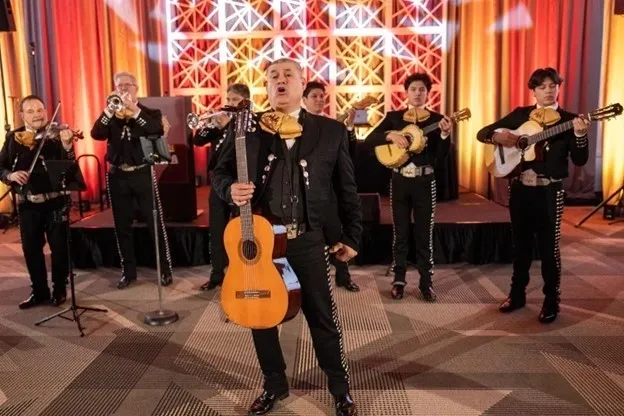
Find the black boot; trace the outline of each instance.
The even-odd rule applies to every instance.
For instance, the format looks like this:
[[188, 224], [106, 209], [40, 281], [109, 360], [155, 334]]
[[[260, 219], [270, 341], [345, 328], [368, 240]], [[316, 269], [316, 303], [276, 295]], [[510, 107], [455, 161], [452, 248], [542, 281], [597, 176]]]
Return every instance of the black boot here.
[[251, 416], [259, 415], [263, 415], [270, 412], [273, 408], [275, 404], [278, 400], [282, 400], [289, 396], [289, 392], [279, 393], [272, 393], [265, 390], [258, 398], [256, 398], [248, 410], [248, 415]]
[[349, 393], [341, 395], [334, 397], [335, 403], [335, 412], [336, 416], [357, 416], [358, 414], [356, 406]]
[[541, 311], [539, 317], [539, 321], [542, 323], [551, 323], [555, 321], [558, 315], [559, 311], [559, 307], [560, 299], [559, 295], [553, 295], [545, 297]]
[[526, 296], [524, 292], [520, 294], [521, 293], [512, 293], [499, 305], [499, 311], [503, 313], [509, 313], [521, 308], [523, 308], [526, 304]]

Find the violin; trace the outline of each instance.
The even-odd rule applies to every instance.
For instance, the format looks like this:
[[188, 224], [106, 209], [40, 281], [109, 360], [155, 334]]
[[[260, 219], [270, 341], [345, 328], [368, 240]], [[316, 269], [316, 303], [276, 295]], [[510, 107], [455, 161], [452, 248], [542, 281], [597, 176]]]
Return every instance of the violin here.
[[80, 139], [84, 139], [84, 133], [80, 130], [71, 130], [67, 124], [60, 124], [53, 122], [48, 126], [42, 127], [36, 132], [29, 131], [27, 130], [15, 133], [15, 138], [17, 142], [32, 149], [34, 146], [44, 138], [52, 140], [61, 140], [60, 136], [60, 132], [64, 130], [70, 130], [72, 133], [72, 138], [74, 142]]

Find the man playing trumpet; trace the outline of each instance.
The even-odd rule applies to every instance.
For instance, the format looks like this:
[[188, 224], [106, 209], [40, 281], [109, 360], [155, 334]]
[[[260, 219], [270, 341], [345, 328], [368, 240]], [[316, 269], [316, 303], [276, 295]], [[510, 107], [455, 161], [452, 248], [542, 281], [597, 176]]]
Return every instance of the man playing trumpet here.
[[[215, 191], [211, 190], [209, 198], [210, 249], [210, 258], [212, 269], [209, 280], [200, 287], [201, 290], [212, 290], [221, 285], [223, 281], [228, 260], [223, 241], [223, 235], [231, 213], [231, 209], [228, 203], [220, 198]], [[210, 176], [215, 167], [227, 133], [227, 128], [230, 118], [227, 114], [221, 113], [209, 116], [209, 120], [195, 133], [193, 141], [196, 146], [210, 145], [210, 155], [208, 163], [208, 171]], [[250, 90], [245, 84], [232, 84], [227, 88], [226, 105], [236, 107], [243, 99], [250, 99]]]
[[[111, 166], [107, 175], [107, 185], [114, 219], [117, 243], [122, 269], [122, 277], [118, 284], [119, 289], [125, 288], [137, 279], [136, 262], [134, 251], [132, 226], [135, 200], [153, 239], [155, 234], [153, 218], [152, 183], [156, 178], [152, 176], [140, 143], [140, 138], [157, 139], [165, 134], [161, 110], [151, 109], [137, 102], [138, 87], [136, 77], [129, 72], [119, 72], [114, 75], [115, 93], [118, 97], [109, 96], [107, 107], [95, 122], [90, 135], [96, 140], [107, 140], [107, 160]], [[157, 207], [160, 214], [158, 220], [160, 230], [158, 234], [161, 265], [161, 285], [166, 286], [172, 283], [171, 259], [167, 237], [162, 216], [162, 209], [158, 192], [156, 192]]]

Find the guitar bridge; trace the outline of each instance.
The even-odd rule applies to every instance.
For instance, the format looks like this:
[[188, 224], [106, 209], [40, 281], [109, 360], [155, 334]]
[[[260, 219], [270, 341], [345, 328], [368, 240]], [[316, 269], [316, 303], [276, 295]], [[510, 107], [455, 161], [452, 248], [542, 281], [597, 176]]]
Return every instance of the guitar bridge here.
[[236, 291], [235, 294], [236, 299], [257, 299], [270, 298], [272, 293], [268, 290], [247, 290], [245, 291]]

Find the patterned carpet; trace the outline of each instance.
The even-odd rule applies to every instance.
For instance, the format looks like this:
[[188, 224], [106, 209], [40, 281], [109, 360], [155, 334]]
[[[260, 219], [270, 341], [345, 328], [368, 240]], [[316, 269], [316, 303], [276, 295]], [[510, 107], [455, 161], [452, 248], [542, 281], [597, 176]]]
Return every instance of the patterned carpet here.
[[[570, 225], [588, 211], [584, 208], [570, 208], [565, 215], [562, 246], [564, 273], [562, 313], [558, 321], [547, 327], [536, 321], [542, 301], [539, 264], [534, 264], [528, 307], [509, 316], [497, 313], [497, 304], [507, 293], [511, 265], [438, 267], [434, 283], [440, 301], [427, 305], [416, 297], [415, 272], [410, 270], [407, 297], [400, 303], [389, 298], [390, 278], [384, 276], [385, 266], [353, 268], [354, 280], [363, 288], [359, 294], [336, 290], [352, 378], [352, 392], [363, 415], [624, 415], [624, 225], [608, 225], [597, 215], [580, 230]], [[78, 304], [108, 308], [108, 312], [83, 314], [86, 336], [81, 339], [74, 323], [57, 318], [37, 328], [33, 322], [59, 310], [49, 305], [21, 312], [16, 305], [30, 293], [17, 232], [13, 230], [0, 238], [0, 415], [96, 416], [101, 415], [244, 415], [247, 406], [260, 390], [261, 382], [249, 331], [224, 322], [216, 294], [199, 294], [196, 289], [209, 275], [209, 266], [175, 270], [174, 286], [164, 289], [165, 307], [179, 313], [180, 321], [165, 328], [151, 328], [142, 323], [144, 314], [157, 308], [155, 270], [142, 270], [137, 284], [122, 292], [115, 288], [120, 270], [77, 271]], [[291, 394], [272, 414], [311, 416], [333, 414], [325, 379], [316, 364], [309, 334], [301, 315], [281, 328], [282, 344], [287, 360]]]

